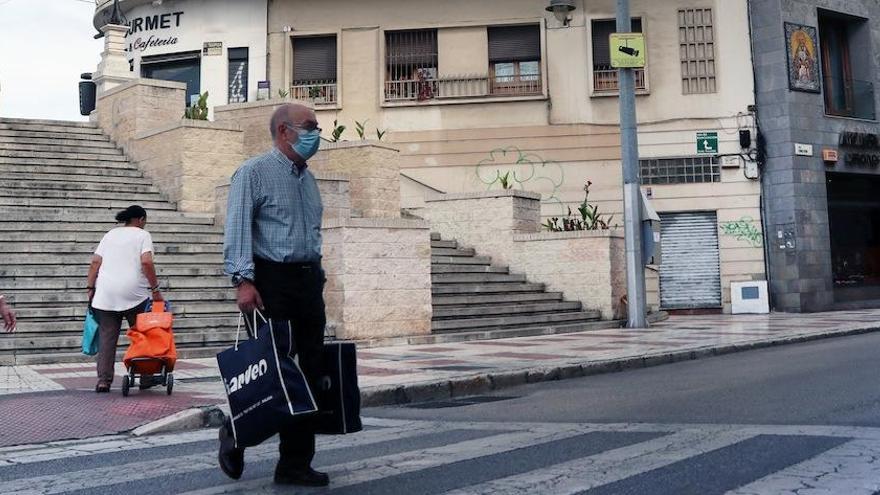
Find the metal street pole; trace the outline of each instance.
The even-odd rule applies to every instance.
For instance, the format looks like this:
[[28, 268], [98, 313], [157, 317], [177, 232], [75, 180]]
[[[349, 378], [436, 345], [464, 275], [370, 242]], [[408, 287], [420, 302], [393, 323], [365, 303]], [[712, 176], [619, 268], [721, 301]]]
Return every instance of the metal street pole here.
[[[618, 75], [619, 81], [620, 123], [624, 197], [624, 228], [627, 277], [628, 328], [647, 328], [647, 318], [646, 289], [642, 251], [640, 216], [641, 212], [638, 141], [635, 99], [635, 87], [634, 70], [630, 68], [621, 68]], [[632, 31], [629, 0], [617, 0], [617, 12], [616, 29], [618, 33], [628, 33]]]

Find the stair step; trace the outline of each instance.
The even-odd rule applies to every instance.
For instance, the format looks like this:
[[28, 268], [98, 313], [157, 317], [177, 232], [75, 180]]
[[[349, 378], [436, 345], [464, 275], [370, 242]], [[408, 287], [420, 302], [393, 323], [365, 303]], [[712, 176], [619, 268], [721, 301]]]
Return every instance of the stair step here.
[[13, 157], [0, 154], [0, 165], [11, 165], [21, 167], [44, 166], [79, 168], [88, 170], [93, 169], [102, 169], [109, 168], [136, 171], [138, 170], [136, 166], [125, 160], [123, 156], [121, 160], [103, 159], [76, 159], [71, 157], [50, 159], [51, 158], [19, 157]]
[[[116, 225], [111, 221], [89, 221], [78, 223], [74, 220], [61, 221], [61, 220], [48, 221], [44, 223], [37, 219], [31, 218], [20, 219], [13, 221], [4, 221], [3, 213], [0, 213], [0, 236], [4, 236], [9, 232], [97, 232], [104, 233]], [[161, 233], [215, 234], [222, 235], [222, 230], [210, 223], [178, 223], [173, 221], [161, 221], [156, 219], [151, 215], [148, 229], [152, 234]]]
[[450, 274], [473, 273], [509, 273], [509, 268], [500, 266], [482, 265], [458, 265], [432, 264], [431, 270], [433, 274]]
[[90, 129], [100, 131], [95, 123], [86, 121], [55, 120], [45, 119], [20, 118], [8, 117], [0, 117], [0, 125], [16, 126], [27, 125], [34, 125], [50, 127], [70, 127], [80, 129]]
[[449, 273], [445, 274], [432, 274], [432, 284], [454, 284], [497, 283], [523, 283], [527, 281], [525, 275], [515, 274], [493, 273]]
[[438, 295], [473, 294], [492, 294], [514, 292], [541, 292], [545, 288], [544, 284], [530, 283], [487, 283], [482, 285], [472, 284], [452, 284], [432, 287], [432, 294]]
[[[82, 340], [82, 335], [70, 335], [66, 336], [56, 335], [41, 336], [35, 335], [17, 336], [13, 338], [0, 338], [0, 352], [11, 351], [21, 352], [23, 350], [56, 350], [67, 349], [77, 351], [81, 350]], [[215, 345], [231, 342], [235, 339], [236, 331], [227, 327], [225, 330], [211, 329], [189, 332], [175, 332], [175, 345], [193, 344], [202, 345], [210, 343]], [[129, 340], [123, 331], [119, 342], [120, 346], [127, 347]]]
[[463, 257], [455, 256], [436, 256], [432, 255], [431, 260], [432, 264], [461, 265], [491, 265], [491, 258], [482, 256]]
[[472, 257], [476, 255], [475, 250], [471, 248], [457, 248], [453, 249], [443, 248], [432, 248], [432, 257]]
[[[95, 248], [106, 231], [97, 229], [92, 231], [65, 231], [43, 232], [4, 232], [0, 239], [0, 250], [4, 243], [27, 242], [32, 243], [38, 242], [47, 243], [74, 243], [90, 245]], [[178, 233], [173, 234], [151, 231], [155, 249], [160, 249], [165, 245], [188, 244], [223, 244], [224, 240], [221, 232], [214, 234], [200, 234]], [[2, 273], [2, 264], [0, 264], [0, 273]], [[149, 225], [151, 230], [156, 225]]]
[[65, 198], [39, 197], [34, 197], [30, 194], [22, 194], [12, 197], [0, 195], [0, 208], [19, 206], [27, 208], [56, 208], [61, 204], [66, 208], [73, 208], [91, 210], [123, 210], [135, 202], [149, 211], [165, 210], [176, 211], [175, 205], [164, 200], [157, 195], [152, 195], [152, 199], [145, 199], [143, 195], [135, 194], [128, 196], [124, 194], [113, 195], [113, 200], [69, 197]]
[[433, 318], [436, 320], [451, 319], [459, 319], [465, 317], [476, 317], [504, 315], [529, 314], [547, 312], [561, 312], [580, 311], [582, 307], [580, 302], [563, 302], [550, 301], [546, 302], [536, 302], [530, 303], [483, 305], [466, 307], [457, 307], [449, 308], [445, 307], [435, 308], [433, 312]]
[[[16, 291], [54, 290], [58, 291], [75, 290], [81, 290], [85, 283], [85, 278], [35, 277], [16, 277], [10, 280], [3, 280], [10, 282]], [[220, 276], [206, 277], [196, 277], [188, 276], [166, 277], [160, 276], [160, 284], [163, 290], [170, 291], [185, 289], [208, 289], [212, 288], [225, 289], [230, 287], [230, 280]]]
[[65, 140], [73, 142], [87, 142], [91, 143], [106, 142], [111, 142], [109, 137], [100, 133], [75, 133], [47, 131], [19, 130], [4, 128], [0, 127], [0, 136], [9, 139], [19, 139], [28, 140], [32, 139], [41, 140]]
[[585, 312], [565, 312], [530, 315], [475, 318], [440, 320], [432, 322], [432, 331], [472, 330], [479, 328], [500, 328], [514, 326], [533, 326], [545, 324], [567, 323], [598, 320], [600, 316], [598, 312], [592, 311]]
[[124, 163], [130, 167], [132, 166], [129, 162], [128, 158], [121, 154], [81, 153], [75, 153], [51, 151], [45, 151], [11, 150], [0, 148], [0, 157], [13, 158], [41, 159], [48, 160], [92, 161], [97, 162], [117, 162]]
[[[77, 155], [94, 155], [102, 157], [106, 155], [123, 156], [122, 151], [114, 146], [96, 146], [66, 145], [57, 141], [51, 144], [33, 144], [18, 142], [5, 142], [0, 139], [0, 155], [6, 155], [10, 152], [25, 152], [33, 156], [44, 156], [40, 154]], [[10, 155], [13, 156], [21, 156], [19, 155]]]
[[143, 177], [142, 173], [136, 168], [123, 168], [90, 166], [86, 167], [76, 167], [61, 165], [21, 165], [5, 163], [0, 163], [0, 177], [7, 180], [35, 180], [73, 182], [134, 184], [152, 186], [152, 182], [148, 179]]
[[[51, 265], [66, 264], [81, 264], [88, 265], [91, 261], [91, 253], [61, 254], [35, 254], [12, 253], [3, 255], [3, 262], [8, 265], [25, 264]], [[221, 267], [224, 258], [219, 254], [162, 254], [157, 256], [156, 260], [157, 264], [161, 263], [174, 264], [214, 264]]]
[[62, 134], [58, 134], [53, 137], [39, 135], [27, 136], [12, 135], [4, 134], [4, 132], [13, 133], [16, 131], [0, 131], [0, 146], [9, 145], [24, 145], [33, 146], [37, 145], [46, 146], [57, 146], [65, 148], [85, 148], [118, 149], [108, 138], [95, 140], [89, 139], [70, 139]]
[[[97, 247], [95, 243], [65, 243], [61, 242], [47, 243], [17, 242], [10, 242], [0, 241], [0, 253], [11, 254], [52, 254], [67, 255], [82, 254], [90, 256]], [[189, 244], [185, 243], [165, 244], [154, 243], [154, 252], [157, 256], [168, 254], [222, 254], [222, 246], [218, 244]]]
[[435, 333], [444, 337], [454, 339], [451, 341], [467, 341], [501, 339], [545, 335], [550, 335], [619, 328], [619, 322], [611, 321], [584, 321], [571, 323], [555, 323], [529, 326], [479, 330], [461, 330], [439, 331]]
[[457, 241], [433, 240], [431, 242], [431, 248], [446, 249], [457, 249], [458, 245]]
[[104, 182], [89, 182], [62, 180], [18, 179], [5, 178], [0, 173], [0, 194], [5, 195], [38, 195], [42, 197], [62, 197], [63, 193], [73, 194], [77, 197], [85, 198], [106, 199], [117, 194], [141, 195], [148, 199], [153, 198], [163, 198], [158, 190], [148, 184], [133, 184], [125, 182], [110, 183]]
[[[103, 211], [87, 208], [45, 207], [22, 207], [0, 206], [0, 223], [15, 222], [37, 222], [44, 223], [53, 222], [66, 223], [66, 222], [109, 224], [115, 224], [114, 217], [117, 210], [110, 207], [104, 208]], [[147, 209], [150, 228], [155, 224], [166, 223], [212, 225], [214, 218], [213, 214], [191, 213], [184, 213], [173, 211], [161, 211], [151, 212]], [[119, 209], [127, 207], [129, 203]]]
[[[34, 323], [40, 321], [53, 321], [64, 320], [81, 321], [85, 316], [87, 309], [85, 305], [66, 305], [53, 307], [26, 307], [18, 310], [17, 315], [19, 322]], [[223, 316], [237, 318], [238, 312], [234, 299], [221, 302], [212, 301], [177, 303], [172, 301], [173, 309], [176, 319], [187, 318], [191, 315], [201, 316], [208, 315]]]
[[[12, 266], [0, 263], [0, 280], [4, 280], [18, 277], [65, 278], [74, 278], [85, 277], [90, 267], [86, 264], [70, 265], [20, 265]], [[222, 266], [191, 267], [159, 264], [156, 267], [159, 278], [172, 277], [215, 277], [224, 277]], [[0, 287], [9, 287], [8, 282], [0, 282]]]
[[532, 292], [528, 293], [487, 294], [481, 295], [433, 295], [432, 300], [434, 307], [444, 309], [454, 307], [465, 307], [477, 305], [496, 304], [526, 303], [548, 301], [562, 301], [563, 295], [558, 292]]
[[[85, 305], [87, 301], [87, 294], [81, 287], [79, 291], [73, 292], [43, 291], [18, 291], [13, 288], [4, 290], [8, 300], [15, 305], [25, 305], [31, 307], [49, 307], [61, 304], [80, 304]], [[230, 287], [226, 289], [216, 288], [201, 290], [182, 290], [166, 291], [163, 295], [173, 304], [178, 303], [212, 301], [235, 301], [236, 291]]]

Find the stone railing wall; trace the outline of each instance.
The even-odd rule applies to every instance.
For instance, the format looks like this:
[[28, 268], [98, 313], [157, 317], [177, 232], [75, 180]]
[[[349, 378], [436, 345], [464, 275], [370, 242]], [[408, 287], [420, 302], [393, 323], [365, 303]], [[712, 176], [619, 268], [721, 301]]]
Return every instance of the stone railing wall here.
[[336, 337], [349, 340], [361, 340], [430, 334], [432, 311], [431, 286], [431, 250], [428, 224], [424, 221], [396, 219], [352, 219], [329, 221], [324, 228], [324, 264], [327, 275], [325, 298], [327, 309], [328, 327]]
[[426, 199], [425, 208], [417, 212], [430, 222], [432, 230], [446, 238], [458, 240], [462, 245], [475, 248], [479, 254], [490, 256], [500, 264], [508, 265], [512, 271], [524, 274], [532, 281], [545, 283], [550, 291], [562, 291], [567, 299], [579, 301], [587, 308], [601, 311], [603, 319], [614, 319], [620, 316], [621, 299], [625, 292], [625, 266], [623, 237], [620, 231], [561, 232], [540, 232], [540, 195], [523, 191], [507, 190], [478, 193], [435, 195]]
[[147, 79], [135, 79], [115, 87], [98, 97], [94, 114], [97, 123], [126, 153], [130, 152], [131, 140], [137, 135], [182, 120], [185, 110], [185, 102], [186, 84], [168, 81]]
[[243, 160], [241, 131], [227, 125], [203, 121], [184, 120], [135, 135], [131, 141], [129, 155], [139, 167], [170, 200], [175, 202], [181, 211], [214, 213], [215, 209], [215, 188], [230, 177]]

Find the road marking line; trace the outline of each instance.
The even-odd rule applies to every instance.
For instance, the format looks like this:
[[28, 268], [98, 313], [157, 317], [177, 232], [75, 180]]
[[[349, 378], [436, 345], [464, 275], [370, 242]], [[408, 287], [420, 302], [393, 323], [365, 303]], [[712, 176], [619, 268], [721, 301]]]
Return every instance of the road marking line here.
[[725, 495], [795, 494], [799, 492], [808, 493], [828, 493], [854, 495], [872, 495], [880, 491], [880, 442], [873, 440], [857, 439], [836, 447], [808, 460], [784, 469], [729, 492]]

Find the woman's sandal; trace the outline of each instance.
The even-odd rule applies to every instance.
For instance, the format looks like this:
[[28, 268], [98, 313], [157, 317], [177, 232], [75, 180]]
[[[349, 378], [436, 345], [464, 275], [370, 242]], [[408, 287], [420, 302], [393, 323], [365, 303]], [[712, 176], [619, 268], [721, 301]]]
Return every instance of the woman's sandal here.
[[110, 385], [108, 384], [98, 383], [95, 388], [95, 392], [98, 393], [108, 393], [110, 390]]

